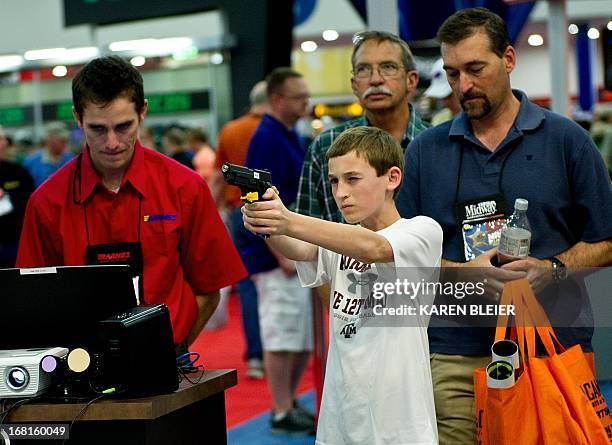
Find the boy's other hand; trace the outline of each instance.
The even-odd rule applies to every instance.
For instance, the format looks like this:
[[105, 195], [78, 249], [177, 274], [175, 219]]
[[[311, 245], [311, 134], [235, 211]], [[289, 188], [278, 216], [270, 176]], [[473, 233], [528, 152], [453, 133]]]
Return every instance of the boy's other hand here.
[[244, 205], [242, 208], [243, 220], [245, 228], [250, 231], [257, 234], [278, 235], [282, 235], [287, 234], [289, 219], [291, 213], [284, 205], [275, 186], [267, 189], [261, 200], [253, 203]]

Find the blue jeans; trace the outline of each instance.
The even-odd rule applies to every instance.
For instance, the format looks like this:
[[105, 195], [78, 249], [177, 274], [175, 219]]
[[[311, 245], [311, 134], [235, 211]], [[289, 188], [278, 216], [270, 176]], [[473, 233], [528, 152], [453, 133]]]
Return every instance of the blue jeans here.
[[[245, 356], [246, 359], [257, 358], [261, 359], [263, 355], [260, 331], [258, 311], [257, 292], [256, 288], [250, 276], [249, 276], [235, 284], [240, 298], [243, 326], [243, 330], [247, 344], [247, 348]], [[241, 251], [241, 242], [246, 231], [243, 225], [240, 209], [235, 209], [231, 211], [229, 219], [229, 229], [231, 237], [239, 252]]]

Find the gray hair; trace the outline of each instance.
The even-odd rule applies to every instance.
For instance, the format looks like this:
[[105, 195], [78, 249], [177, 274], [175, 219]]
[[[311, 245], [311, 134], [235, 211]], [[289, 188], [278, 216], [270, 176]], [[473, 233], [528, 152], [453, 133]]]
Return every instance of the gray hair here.
[[253, 106], [262, 104], [267, 103], [268, 99], [267, 94], [267, 81], [263, 80], [256, 83], [252, 88], [249, 95], [250, 104]]
[[365, 41], [374, 40], [379, 43], [386, 41], [394, 43], [400, 46], [402, 53], [402, 61], [406, 71], [411, 71], [416, 70], [416, 64], [414, 60], [413, 55], [407, 43], [396, 35], [388, 32], [380, 31], [365, 31], [354, 34], [352, 41], [354, 45], [351, 60], [353, 68], [355, 67], [356, 54], [358, 50], [363, 44]]

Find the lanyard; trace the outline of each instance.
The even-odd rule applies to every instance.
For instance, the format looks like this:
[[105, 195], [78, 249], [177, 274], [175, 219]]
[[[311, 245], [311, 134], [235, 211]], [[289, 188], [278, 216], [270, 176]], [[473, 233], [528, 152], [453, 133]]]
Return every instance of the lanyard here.
[[[459, 165], [456, 183], [455, 196], [454, 203], [458, 202], [460, 188], [460, 184], [462, 173], [462, 169], [464, 153], [464, 149], [463, 144], [460, 144]], [[498, 176], [497, 193], [503, 195], [502, 182], [503, 172], [507, 161], [510, 156], [511, 152], [510, 150], [503, 159]]]
[[[90, 247], [90, 236], [88, 219], [87, 212], [87, 205], [86, 201], [82, 199], [82, 176], [81, 171], [82, 153], [80, 153], [78, 158], [74, 176], [73, 179], [73, 201], [75, 204], [82, 205], [84, 217], [86, 235], [87, 239], [87, 246]], [[137, 221], [138, 225], [138, 235], [137, 242], [141, 242], [141, 217], [142, 197], [139, 193], [138, 200], [138, 217]], [[76, 182], [78, 181], [79, 200], [76, 197]]]

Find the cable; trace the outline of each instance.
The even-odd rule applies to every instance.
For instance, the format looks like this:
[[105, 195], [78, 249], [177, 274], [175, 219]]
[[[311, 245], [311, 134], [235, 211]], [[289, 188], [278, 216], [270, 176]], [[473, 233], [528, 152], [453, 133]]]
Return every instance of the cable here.
[[[191, 367], [200, 359], [200, 354], [197, 352], [188, 352], [178, 356], [176, 359], [178, 367], [183, 368], [183, 369]], [[185, 360], [185, 362], [182, 361]]]
[[176, 360], [177, 360], [177, 367], [179, 374], [180, 382], [183, 378], [193, 385], [198, 384], [201, 380], [203, 376], [201, 372], [197, 379], [193, 380], [186, 374], [196, 373], [205, 369], [203, 365], [196, 365], [196, 364], [200, 358], [200, 354], [197, 352], [188, 352], [178, 356]]
[[193, 380], [188, 377], [188, 374], [193, 373], [200, 371], [204, 371], [204, 366], [202, 365], [198, 365], [200, 366], [188, 368], [190, 369], [188, 370], [183, 369], [180, 367], [178, 368], [181, 380], [181, 382], [183, 378], [189, 382], [190, 384], [194, 385], [198, 384], [201, 380], [203, 376], [203, 372], [200, 373], [197, 379]]
[[0, 431], [2, 427], [2, 426], [9, 415], [11, 411], [15, 410], [14, 409], [27, 403], [35, 400], [40, 398], [40, 396], [36, 396], [34, 397], [21, 399], [17, 401], [7, 408], [3, 410], [0, 414]]
[[97, 388], [94, 382], [90, 379], [89, 384], [91, 390], [96, 394], [101, 395], [101, 394], [108, 395], [118, 395], [122, 394], [126, 392], [127, 388], [126, 388], [122, 386], [115, 386], [103, 389]]
[[[73, 429], [74, 424], [84, 413], [92, 404], [101, 399], [108, 396], [110, 394], [114, 393], [114, 388], [110, 388], [105, 391], [112, 391], [110, 392], [104, 392], [96, 397], [90, 400], [80, 411], [73, 419], [70, 424], [68, 430], [69, 432]], [[64, 445], [70, 438], [65, 438], [61, 444]]]

